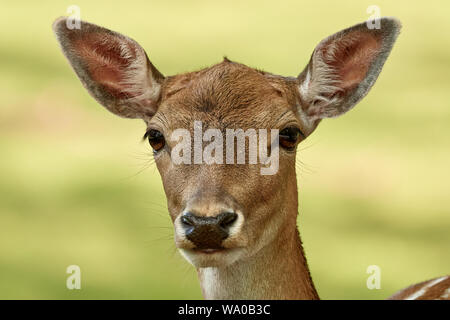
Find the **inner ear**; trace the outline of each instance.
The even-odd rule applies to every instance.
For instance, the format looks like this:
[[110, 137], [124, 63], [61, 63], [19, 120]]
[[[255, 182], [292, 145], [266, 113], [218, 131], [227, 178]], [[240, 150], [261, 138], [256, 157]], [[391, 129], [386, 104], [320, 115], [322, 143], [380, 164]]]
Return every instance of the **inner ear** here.
[[380, 18], [381, 29], [369, 29], [365, 22], [346, 29], [334, 34], [320, 42], [313, 52], [309, 63], [302, 73], [298, 76], [298, 89], [304, 103], [299, 111], [311, 123], [318, 119], [338, 116], [348, 111], [362, 99], [369, 91], [375, 82], [388, 56], [399, 33], [401, 25], [395, 18]]
[[92, 96], [110, 111], [122, 117], [135, 118], [147, 118], [152, 116], [156, 111], [160, 97], [160, 92], [164, 77], [150, 62], [143, 48], [134, 40], [116, 32], [82, 21], [79, 29], [71, 29], [66, 26], [67, 18], [60, 18], [55, 21], [53, 28], [64, 54], [70, 63], [83, 84]]
[[367, 75], [371, 63], [375, 58], [380, 49], [382, 43], [377, 35], [359, 32], [354, 32], [350, 37], [342, 39], [342, 41], [338, 41], [334, 40], [333, 43], [325, 43], [321, 49], [323, 58], [325, 63], [330, 66], [332, 72], [336, 77], [335, 79], [337, 87], [344, 93], [357, 87]]
[[135, 50], [129, 43], [116, 41], [113, 39], [107, 39], [99, 34], [86, 34], [78, 39], [74, 40], [74, 48], [79, 54], [85, 58], [84, 63], [91, 78], [100, 85], [115, 98], [120, 99], [125, 99], [135, 97], [143, 93], [137, 87], [133, 87], [129, 80], [133, 71], [131, 67], [132, 61], [137, 58]]

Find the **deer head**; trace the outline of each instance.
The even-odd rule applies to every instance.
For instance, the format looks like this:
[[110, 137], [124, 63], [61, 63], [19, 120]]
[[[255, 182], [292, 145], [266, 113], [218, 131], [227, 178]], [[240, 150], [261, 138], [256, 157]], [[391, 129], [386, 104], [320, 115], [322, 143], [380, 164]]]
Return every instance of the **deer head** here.
[[[198, 268], [230, 266], [241, 261], [247, 261], [269, 247], [275, 248], [271, 252], [273, 260], [278, 252], [285, 252], [288, 260], [292, 247], [302, 253], [296, 225], [298, 198], [295, 168], [296, 147], [314, 131], [322, 119], [343, 115], [366, 95], [376, 80], [401, 28], [399, 22], [391, 18], [381, 18], [381, 29], [369, 29], [365, 22], [334, 34], [320, 42], [313, 52], [310, 61], [298, 77], [284, 77], [261, 71], [228, 60], [199, 71], [165, 77], [153, 65], [137, 42], [123, 35], [83, 21], [79, 30], [66, 28], [66, 18], [60, 18], [52, 25], [65, 55], [85, 87], [98, 102], [116, 115], [127, 118], [139, 118], [145, 121], [147, 128], [145, 135], [153, 148], [155, 161], [162, 178], [171, 219], [174, 224], [176, 245], [187, 260]], [[181, 129], [195, 137], [195, 123], [201, 123], [202, 130], [215, 129], [211, 135], [199, 143], [201, 147], [214, 136], [217, 143], [217, 132], [226, 134], [227, 129], [241, 130], [277, 129], [280, 134], [266, 142], [271, 154], [278, 152], [278, 170], [272, 174], [261, 174], [261, 169], [267, 164], [257, 163], [174, 163], [171, 154], [181, 140], [179, 135], [174, 138], [174, 132]], [[195, 143], [188, 137], [184, 156], [195, 157]], [[251, 152], [248, 145], [243, 149], [247, 160]]]

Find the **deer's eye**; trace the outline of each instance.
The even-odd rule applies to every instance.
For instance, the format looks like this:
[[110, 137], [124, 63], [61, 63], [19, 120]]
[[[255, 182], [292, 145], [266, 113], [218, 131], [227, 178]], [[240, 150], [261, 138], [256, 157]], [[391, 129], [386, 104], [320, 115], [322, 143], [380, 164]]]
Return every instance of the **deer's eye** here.
[[304, 137], [303, 132], [302, 134], [301, 130], [296, 127], [292, 126], [293, 127], [287, 127], [280, 131], [279, 134], [279, 145], [288, 150], [293, 150], [302, 137]]
[[157, 152], [162, 149], [165, 145], [165, 139], [163, 135], [160, 131], [152, 129], [151, 129], [146, 132], [146, 133], [144, 137], [148, 139], [150, 145], [153, 149], [156, 153]]

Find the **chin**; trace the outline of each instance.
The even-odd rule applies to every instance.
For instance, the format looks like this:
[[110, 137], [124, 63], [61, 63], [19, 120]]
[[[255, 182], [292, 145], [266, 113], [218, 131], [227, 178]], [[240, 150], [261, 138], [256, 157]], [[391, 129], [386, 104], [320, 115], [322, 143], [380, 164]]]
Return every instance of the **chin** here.
[[179, 248], [181, 255], [190, 263], [197, 268], [220, 267], [228, 266], [234, 263], [243, 257], [245, 252], [245, 248], [235, 248], [215, 250], [209, 250], [187, 249]]

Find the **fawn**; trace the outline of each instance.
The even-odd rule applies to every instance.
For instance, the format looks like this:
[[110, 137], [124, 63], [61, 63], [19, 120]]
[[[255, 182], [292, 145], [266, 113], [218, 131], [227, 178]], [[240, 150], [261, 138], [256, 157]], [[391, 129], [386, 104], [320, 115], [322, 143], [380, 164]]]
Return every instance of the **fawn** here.
[[[322, 119], [342, 115], [356, 105], [368, 92], [375, 82], [402, 27], [395, 18], [380, 18], [380, 28], [369, 28], [368, 24], [362, 23], [334, 34], [320, 42], [313, 52], [310, 61], [298, 77], [284, 77], [253, 69], [227, 59], [220, 63], [199, 71], [165, 77], [156, 69], [138, 43], [123, 35], [86, 22], [81, 22], [79, 30], [68, 28], [67, 18], [58, 18], [53, 27], [64, 54], [87, 90], [99, 103], [118, 116], [143, 119], [148, 127], [145, 135], [154, 151], [154, 158], [162, 179], [170, 215], [174, 225], [176, 246], [184, 257], [197, 268], [203, 294], [206, 299], [319, 299], [310, 275], [296, 223], [298, 212], [298, 194], [295, 168], [296, 146], [314, 131]], [[212, 131], [208, 137], [194, 143], [200, 148], [214, 137], [214, 157], [222, 146], [219, 134], [229, 130], [239, 130], [241, 141], [250, 140], [255, 129], [276, 130], [269, 141], [260, 141], [259, 149], [270, 148], [270, 154], [277, 153], [278, 168], [271, 174], [261, 174], [261, 170], [267, 163], [203, 162], [175, 163], [173, 155], [183, 137], [183, 157], [189, 161], [193, 155], [190, 133], [195, 131], [195, 122]], [[447, 276], [412, 286], [394, 295], [392, 299], [449, 299], [450, 278]], [[234, 144], [226, 148], [231, 160], [242, 155], [249, 158], [251, 150], [247, 145], [235, 154]], [[181, 128], [185, 134], [174, 135]]]

